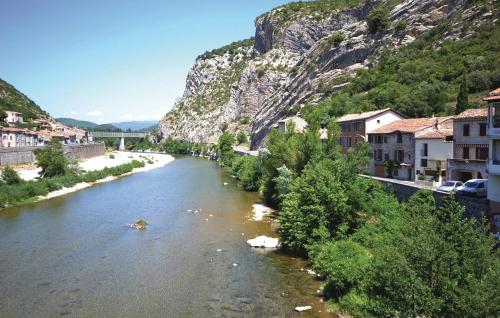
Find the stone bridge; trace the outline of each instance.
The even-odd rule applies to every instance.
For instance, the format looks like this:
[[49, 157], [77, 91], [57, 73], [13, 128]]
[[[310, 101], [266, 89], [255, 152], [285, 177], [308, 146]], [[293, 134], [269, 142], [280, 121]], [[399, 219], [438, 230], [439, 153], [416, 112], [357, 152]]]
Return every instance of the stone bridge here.
[[121, 138], [120, 143], [119, 150], [123, 151], [124, 150], [125, 150], [124, 138], [145, 138], [148, 134], [144, 132], [112, 132], [92, 131], [88, 131], [89, 137], [96, 138]]

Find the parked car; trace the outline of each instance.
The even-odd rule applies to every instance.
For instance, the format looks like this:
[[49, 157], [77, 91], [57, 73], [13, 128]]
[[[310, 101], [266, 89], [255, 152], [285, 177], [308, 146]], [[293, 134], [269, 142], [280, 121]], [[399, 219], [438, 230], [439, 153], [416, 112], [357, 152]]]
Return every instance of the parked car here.
[[445, 181], [447, 182], [443, 182], [437, 189], [437, 191], [439, 191], [449, 193], [455, 193], [458, 187], [462, 186], [464, 184], [460, 181]]
[[456, 192], [457, 194], [473, 196], [480, 197], [486, 197], [487, 193], [487, 188], [488, 180], [486, 179], [471, 179], [463, 184], [463, 185], [457, 188]]

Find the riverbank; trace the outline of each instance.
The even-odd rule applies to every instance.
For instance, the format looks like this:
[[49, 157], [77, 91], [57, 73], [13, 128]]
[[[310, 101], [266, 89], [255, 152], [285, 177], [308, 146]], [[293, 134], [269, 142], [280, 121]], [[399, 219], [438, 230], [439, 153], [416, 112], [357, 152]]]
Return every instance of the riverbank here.
[[35, 201], [41, 201], [65, 195], [93, 186], [93, 185], [112, 181], [122, 177], [136, 173], [148, 171], [162, 167], [174, 160], [172, 156], [165, 154], [144, 154], [129, 152], [114, 152], [105, 156], [101, 156], [88, 159], [80, 163], [80, 169], [87, 171], [98, 171], [103, 169], [116, 167], [128, 164], [135, 160], [145, 162], [145, 166], [135, 168], [131, 171], [117, 176], [108, 176], [102, 179], [97, 180], [94, 182], [82, 182], [70, 187], [65, 187], [61, 189], [51, 192], [45, 196], [41, 196]]
[[11, 207], [27, 203], [31, 203], [58, 197], [90, 187], [96, 184], [107, 182], [132, 174], [151, 170], [162, 167], [174, 160], [172, 156], [164, 154], [145, 154], [125, 152], [117, 152], [89, 159], [79, 163], [79, 167], [82, 172], [78, 174], [73, 173], [46, 179], [34, 180], [32, 175], [38, 175], [38, 169], [33, 169], [25, 168], [29, 173], [24, 172], [24, 177], [28, 179], [18, 184], [8, 186], [4, 184], [0, 190], [0, 207]]

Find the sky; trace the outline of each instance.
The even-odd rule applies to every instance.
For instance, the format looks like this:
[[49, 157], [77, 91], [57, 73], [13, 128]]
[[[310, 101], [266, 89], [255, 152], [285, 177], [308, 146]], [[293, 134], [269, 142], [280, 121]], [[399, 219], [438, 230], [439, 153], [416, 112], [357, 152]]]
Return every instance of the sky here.
[[196, 57], [204, 52], [255, 35], [254, 20], [256, 16], [289, 1], [283, 0], [95, 0], [78, 1], [56, 0], [0, 0], [0, 78], [10, 83], [55, 117], [69, 117], [101, 123], [135, 120], [159, 120], [183, 94], [186, 76]]

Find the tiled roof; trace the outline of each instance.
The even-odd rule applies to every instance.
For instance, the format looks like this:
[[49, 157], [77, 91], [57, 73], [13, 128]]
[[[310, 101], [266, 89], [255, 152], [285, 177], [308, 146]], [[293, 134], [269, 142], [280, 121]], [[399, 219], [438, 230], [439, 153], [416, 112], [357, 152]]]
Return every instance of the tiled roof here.
[[453, 117], [455, 119], [463, 119], [482, 118], [487, 118], [488, 114], [488, 110], [485, 108], [481, 108], [479, 109], [468, 109], [461, 113]]
[[433, 130], [417, 137], [415, 138], [418, 139], [443, 139], [447, 137], [453, 136], [453, 130], [451, 129], [443, 129], [439, 130]]
[[361, 113], [357, 113], [347, 114], [337, 119], [337, 122], [344, 122], [356, 120], [360, 120], [367, 119], [382, 113], [386, 111], [390, 110], [390, 108], [387, 108], [383, 109]]
[[397, 132], [397, 131], [404, 132], [408, 132], [412, 133], [422, 128], [428, 127], [434, 125], [435, 123], [439, 123], [452, 118], [451, 116], [447, 117], [422, 118], [398, 120], [383, 126], [369, 133], [372, 134], [383, 134]]
[[488, 94], [488, 96], [483, 98], [484, 101], [491, 101], [500, 100], [500, 88], [497, 88]]

